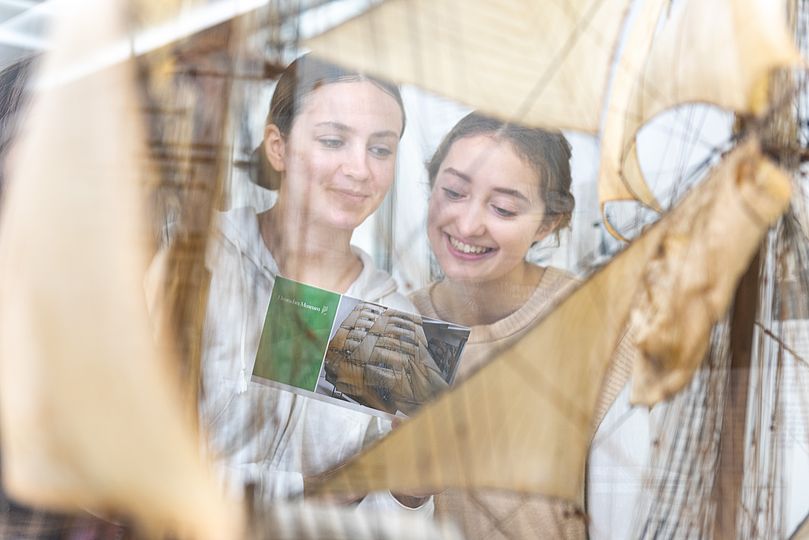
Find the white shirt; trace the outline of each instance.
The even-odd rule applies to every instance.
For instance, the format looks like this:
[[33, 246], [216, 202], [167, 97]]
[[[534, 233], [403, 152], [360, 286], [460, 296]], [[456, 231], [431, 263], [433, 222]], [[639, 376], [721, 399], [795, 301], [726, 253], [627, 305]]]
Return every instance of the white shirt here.
[[[274, 500], [303, 492], [303, 477], [322, 473], [356, 454], [366, 444], [390, 430], [389, 422], [373, 416], [249, 381], [278, 266], [261, 238], [256, 212], [250, 208], [240, 208], [218, 215], [218, 232], [206, 255], [206, 265], [212, 274], [204, 333], [202, 364], [201, 427], [207, 432], [210, 449], [224, 469], [227, 483], [233, 491], [240, 491], [245, 483], [255, 483], [255, 495], [262, 500]], [[388, 274], [375, 268], [372, 259], [358, 248], [351, 247], [363, 262], [363, 270], [345, 294], [414, 313], [414, 307], [396, 291], [396, 284]], [[388, 492], [368, 494], [359, 506], [382, 508], [405, 508]], [[432, 500], [415, 511], [432, 514]]]

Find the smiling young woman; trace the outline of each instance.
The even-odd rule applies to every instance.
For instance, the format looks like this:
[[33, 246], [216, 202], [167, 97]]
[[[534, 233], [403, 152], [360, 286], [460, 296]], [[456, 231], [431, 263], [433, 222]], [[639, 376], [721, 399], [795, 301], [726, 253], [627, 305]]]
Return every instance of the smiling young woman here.
[[519, 311], [536, 292], [543, 279], [573, 282], [560, 271], [539, 267], [524, 260], [530, 247], [569, 224], [575, 202], [570, 191], [570, 147], [562, 134], [507, 124], [473, 113], [460, 121], [445, 138], [427, 167], [432, 188], [428, 216], [428, 234], [431, 246], [445, 278], [416, 294], [414, 301], [427, 300], [438, 316], [474, 327], [494, 324]]
[[[568, 224], [575, 204], [570, 189], [570, 147], [562, 134], [508, 124], [473, 113], [462, 119], [444, 139], [427, 167], [432, 190], [428, 214], [428, 234], [431, 246], [445, 278], [413, 294], [411, 299], [422, 314], [472, 326], [455, 383], [463, 379], [498, 352], [512, 344], [538, 320], [576, 281], [561, 269], [539, 267], [524, 260], [530, 247]], [[518, 494], [448, 490], [435, 497], [436, 514], [459, 525], [466, 538], [584, 538], [587, 532], [582, 513], [571, 504]], [[524, 411], [528, 422], [531, 411]]]
[[[406, 118], [397, 87], [305, 56], [292, 63], [281, 76], [270, 104], [260, 155], [264, 160], [256, 183], [279, 192], [275, 206], [259, 215], [253, 208], [236, 208], [218, 216], [216, 233], [206, 254], [206, 265], [212, 274], [203, 340], [201, 425], [208, 434], [210, 452], [218, 458], [228, 484], [238, 493], [251, 484], [254, 497], [266, 503], [304, 492], [305, 479], [319, 475], [359, 451], [367, 443], [391, 428], [388, 421], [249, 381], [271, 292], [279, 275], [406, 311], [414, 311], [412, 305], [396, 291], [396, 284], [388, 274], [375, 268], [371, 257], [349, 243], [354, 229], [376, 210], [393, 182], [397, 149]], [[432, 503], [383, 492], [366, 495], [360, 505], [401, 509], [401, 500], [423, 512], [432, 512]]]
[[[474, 289], [474, 297], [463, 299], [466, 305], [460, 322], [471, 325], [490, 323], [503, 317], [518, 307], [519, 298], [503, 296], [504, 285], [521, 290], [534, 289], [542, 274], [542, 269], [525, 261], [526, 253], [533, 243], [541, 240], [553, 230], [555, 220], [545, 220], [545, 207], [540, 194], [538, 173], [519, 155], [510, 142], [485, 134], [466, 136], [453, 144], [443, 161], [436, 177], [429, 207], [428, 234], [432, 249], [447, 279], [433, 289], [434, 297], [444, 310], [457, 313], [453, 305], [459, 290]], [[474, 302], [474, 308], [469, 312], [470, 302]]]
[[[277, 202], [271, 209], [258, 216], [263, 240], [278, 262], [281, 273], [287, 277], [328, 289], [343, 292], [355, 281], [363, 266], [359, 257], [349, 245], [352, 233], [380, 204], [393, 183], [397, 148], [404, 126], [404, 114], [400, 97], [395, 88], [370, 79], [343, 73], [299, 93], [294, 108], [288, 105], [287, 85], [280, 85], [272, 101], [265, 130], [264, 149], [269, 164], [279, 177]], [[299, 87], [305, 86], [307, 71], [326, 65], [308, 59], [295, 68], [299, 78]], [[294, 112], [292, 122], [285, 117]]]

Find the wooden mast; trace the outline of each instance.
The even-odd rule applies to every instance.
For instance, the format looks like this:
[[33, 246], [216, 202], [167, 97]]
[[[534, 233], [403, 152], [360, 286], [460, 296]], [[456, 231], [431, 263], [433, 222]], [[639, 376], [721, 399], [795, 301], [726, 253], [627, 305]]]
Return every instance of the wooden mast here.
[[[766, 236], [759, 253], [751, 262], [735, 292], [730, 322], [730, 363], [720, 440], [720, 448], [716, 478], [712, 495], [715, 510], [713, 538], [739, 538], [742, 531], [740, 518], [743, 514], [743, 490], [745, 471], [745, 443], [751, 366], [753, 365], [753, 350], [755, 323], [758, 315], [762, 256], [767, 257], [767, 241]], [[768, 83], [769, 109], [773, 111], [761, 133], [762, 145], [765, 153], [775, 153], [782, 166], [793, 167], [794, 163], [783, 163], [788, 156], [789, 150], [795, 148], [797, 137], [797, 123], [790, 106], [796, 99], [795, 85], [790, 73], [782, 70], [772, 75]], [[798, 0], [787, 0], [789, 27], [796, 32]], [[737, 120], [737, 131], [743, 131], [746, 123], [742, 117]]]
[[712, 496], [716, 508], [713, 538], [738, 538], [738, 517], [742, 502], [742, 486], [744, 477], [745, 437], [746, 418], [754, 325], [758, 309], [758, 301], [760, 266], [760, 256], [756, 255], [741, 280], [735, 294], [731, 318], [730, 341], [730, 370], [723, 414], [718, 472]]

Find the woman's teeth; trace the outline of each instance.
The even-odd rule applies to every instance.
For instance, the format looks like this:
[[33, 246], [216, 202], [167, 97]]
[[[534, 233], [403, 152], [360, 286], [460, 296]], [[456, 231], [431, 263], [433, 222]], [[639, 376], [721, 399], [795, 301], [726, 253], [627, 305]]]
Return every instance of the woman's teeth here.
[[464, 243], [458, 240], [451, 236], [448, 237], [453, 248], [461, 252], [468, 254], [481, 254], [489, 252], [493, 250], [493, 248], [479, 246], [475, 246]]

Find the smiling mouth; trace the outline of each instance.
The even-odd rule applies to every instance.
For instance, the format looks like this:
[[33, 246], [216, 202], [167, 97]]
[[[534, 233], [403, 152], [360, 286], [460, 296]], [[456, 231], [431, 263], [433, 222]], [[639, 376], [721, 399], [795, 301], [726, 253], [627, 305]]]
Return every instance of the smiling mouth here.
[[481, 255], [492, 252], [495, 248], [474, 245], [465, 243], [457, 239], [450, 235], [447, 235], [450, 245], [459, 252], [469, 255]]
[[353, 200], [362, 200], [367, 198], [371, 195], [364, 193], [360, 192], [356, 192], [338, 189], [334, 189], [333, 191], [340, 195]]

